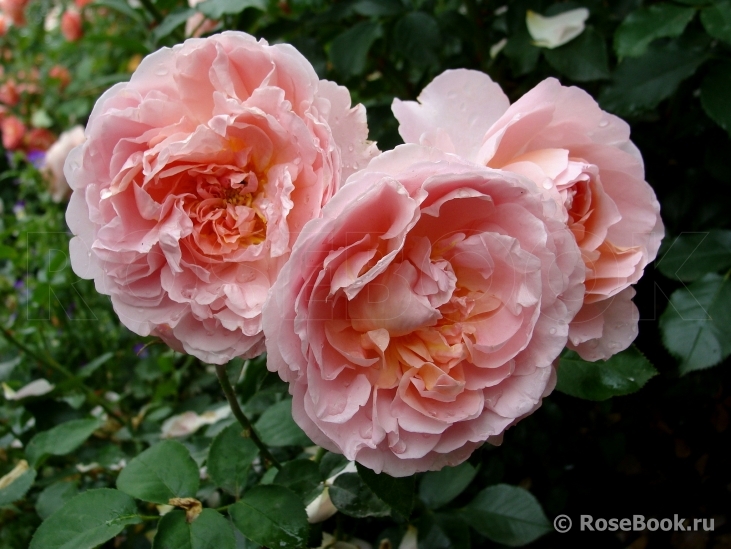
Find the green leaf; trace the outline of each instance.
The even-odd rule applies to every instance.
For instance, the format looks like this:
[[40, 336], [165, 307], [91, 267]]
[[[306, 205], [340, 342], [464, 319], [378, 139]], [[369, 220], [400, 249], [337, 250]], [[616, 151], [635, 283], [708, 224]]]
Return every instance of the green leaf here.
[[382, 500], [366, 485], [357, 473], [344, 473], [336, 478], [333, 485], [329, 487], [329, 495], [334, 506], [340, 511], [347, 515], [357, 518], [362, 518], [370, 516], [381, 517], [390, 515], [390, 506]]
[[318, 487], [322, 479], [318, 464], [311, 460], [307, 459], [297, 459], [285, 463], [277, 473], [273, 480], [273, 484], [284, 486], [301, 496], [304, 497]]
[[511, 71], [515, 77], [520, 77], [534, 70], [540, 57], [541, 49], [533, 45], [531, 38], [523, 22], [517, 32], [509, 37], [507, 43], [502, 51], [511, 61]]
[[291, 446], [309, 446], [313, 444], [306, 435], [294, 421], [292, 417], [291, 409], [292, 399], [285, 399], [273, 405], [264, 412], [255, 424], [255, 428], [262, 440], [266, 445], [274, 447]]
[[25, 471], [8, 485], [0, 489], [0, 507], [22, 499], [33, 484], [37, 474], [35, 469], [31, 468]]
[[577, 38], [558, 48], [544, 50], [545, 59], [557, 70], [572, 80], [579, 82], [610, 78], [607, 51], [604, 38], [596, 32], [593, 28], [589, 27]]
[[671, 296], [668, 306], [660, 319], [660, 327], [664, 344], [669, 351], [679, 359], [680, 372], [683, 374], [715, 365], [731, 354], [731, 286], [727, 278], [714, 274], [710, 274], [686, 287], [675, 291]]
[[404, 5], [398, 0], [357, 0], [352, 6], [353, 11], [361, 15], [369, 17], [385, 17], [400, 14], [404, 9]]
[[466, 489], [473, 480], [478, 470], [467, 461], [455, 467], [445, 467], [438, 471], [427, 472], [422, 479], [419, 489], [419, 496], [426, 506], [432, 509], [436, 509], [445, 505], [455, 498]]
[[86, 378], [88, 377], [101, 366], [108, 361], [115, 355], [111, 352], [107, 352], [92, 360], [83, 366], [78, 370], [77, 375], [81, 378]]
[[308, 537], [309, 527], [304, 505], [300, 497], [290, 490], [282, 486], [274, 485], [259, 486], [254, 487], [245, 493], [241, 500], [229, 508], [229, 513], [236, 527], [249, 539], [264, 546], [279, 549], [296, 549], [306, 545]]
[[731, 1], [727, 0], [725, 1], [717, 2], [713, 5], [702, 10], [701, 15], [701, 21], [707, 33], [714, 38], [731, 44]]
[[36, 503], [36, 511], [41, 518], [45, 520], [64, 505], [68, 501], [78, 494], [78, 488], [76, 482], [60, 481], [47, 486], [40, 494]]
[[370, 21], [362, 21], [335, 37], [330, 45], [329, 56], [334, 67], [337, 71], [345, 76], [354, 76], [362, 74], [365, 70], [368, 53], [372, 45], [383, 33], [382, 26], [378, 23]]
[[29, 549], [92, 549], [114, 537], [122, 531], [126, 525], [139, 523], [140, 521], [134, 500], [129, 496], [117, 490], [102, 488], [81, 493], [73, 498], [41, 524], [34, 534]]
[[470, 536], [470, 530], [468, 524], [457, 514], [436, 513], [422, 515], [417, 521], [415, 525], [418, 531], [418, 549], [471, 549]]
[[254, 8], [261, 11], [265, 11], [267, 7], [266, 0], [207, 0], [197, 5], [196, 9], [211, 19], [216, 20], [220, 19], [225, 14], [237, 14], [248, 8]]
[[540, 505], [533, 495], [519, 487], [503, 484], [499, 484], [482, 490], [469, 505], [462, 510], [461, 516], [476, 530], [481, 534], [498, 543], [510, 546], [521, 546], [529, 543], [552, 530], [551, 526]]
[[373, 492], [377, 496], [405, 518], [408, 518], [413, 508], [415, 495], [415, 476], [395, 478], [383, 473], [378, 474], [360, 464], [356, 464], [359, 476], [363, 481]]
[[664, 250], [661, 254], [661, 259], [655, 264], [661, 273], [669, 278], [685, 281], [693, 281], [707, 274], [726, 270], [731, 267], [731, 230], [713, 230], [708, 232], [684, 233], [672, 240], [667, 239], [663, 246]]
[[130, 6], [125, 0], [94, 0], [95, 6], [101, 6], [110, 8], [129, 17], [133, 20], [143, 25], [146, 25], [146, 20], [143, 14], [145, 12], [138, 11]]
[[149, 448], [130, 461], [122, 471], [117, 479], [117, 488], [122, 491], [138, 499], [159, 504], [167, 504], [171, 498], [195, 497], [199, 485], [199, 471], [187, 448], [179, 442], [171, 440], [165, 440]]
[[219, 513], [212, 509], [203, 509], [201, 513], [192, 523], [187, 523], [185, 512], [176, 510], [164, 515], [160, 521], [153, 543], [152, 549], [236, 549], [234, 533], [230, 523]]
[[238, 497], [242, 489], [246, 486], [251, 463], [260, 451], [250, 438], [243, 437], [241, 425], [232, 424], [216, 436], [211, 445], [207, 462], [207, 470], [210, 477], [216, 485], [232, 495]]
[[681, 35], [688, 24], [693, 19], [696, 9], [677, 6], [667, 3], [661, 3], [641, 8], [629, 14], [617, 29], [614, 38], [614, 47], [617, 54], [620, 58], [627, 57], [635, 57], [643, 55], [652, 41], [662, 37], [676, 37]]
[[727, 132], [731, 135], [731, 101], [729, 101], [729, 90], [731, 90], [731, 63], [725, 62], [713, 66], [704, 79], [701, 86], [701, 103], [707, 115]]
[[178, 8], [167, 15], [157, 27], [152, 31], [153, 39], [157, 42], [168, 36], [189, 19], [193, 15], [198, 11], [192, 8]]
[[673, 94], [680, 83], [694, 74], [697, 69], [708, 57], [708, 49], [705, 43], [689, 43], [675, 40], [665, 43], [652, 43], [643, 56], [636, 58], [627, 58], [620, 63], [613, 77], [612, 83], [606, 87], [600, 95], [599, 99], [603, 108], [620, 116], [632, 115], [656, 107], [659, 103]]
[[657, 375], [657, 371], [636, 347], [632, 346], [627, 349], [614, 355], [606, 361], [589, 362], [584, 360], [575, 352], [569, 351], [561, 357], [558, 372], [557, 390], [575, 397], [595, 401], [605, 400], [614, 396], [621, 396], [635, 392], [644, 386], [648, 380]]
[[431, 15], [419, 11], [406, 14], [396, 24], [393, 29], [391, 42], [395, 50], [400, 53], [411, 63], [417, 66], [425, 66], [434, 65], [439, 62], [438, 51], [441, 44], [441, 36], [438, 23]]
[[49, 430], [37, 434], [31, 439], [26, 448], [26, 455], [31, 466], [36, 467], [49, 455], [64, 455], [73, 451], [83, 444], [93, 433], [103, 425], [103, 421], [96, 419], [79, 419], [63, 423]]

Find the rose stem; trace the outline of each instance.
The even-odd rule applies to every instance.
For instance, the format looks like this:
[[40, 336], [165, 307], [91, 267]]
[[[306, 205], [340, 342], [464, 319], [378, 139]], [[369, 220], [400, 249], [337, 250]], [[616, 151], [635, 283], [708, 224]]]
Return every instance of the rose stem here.
[[226, 371], [226, 365], [215, 365], [216, 373], [223, 391], [235, 417], [244, 429], [245, 435], [250, 438], [260, 450], [262, 457], [277, 469], [281, 469], [281, 465], [275, 457], [270, 452], [268, 448], [259, 437], [255, 431], [250, 421], [240, 407], [232, 386], [228, 378]]

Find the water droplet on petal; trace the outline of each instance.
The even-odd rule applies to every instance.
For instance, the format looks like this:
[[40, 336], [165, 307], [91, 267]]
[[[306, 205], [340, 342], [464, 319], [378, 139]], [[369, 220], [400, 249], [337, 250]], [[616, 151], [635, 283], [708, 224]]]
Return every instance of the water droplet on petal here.
[[548, 179], [545, 179], [542, 184], [543, 188], [545, 189], [549, 189], [553, 187], [553, 183], [552, 180]]
[[349, 145], [348, 147], [348, 151], [352, 152], [354, 151], [354, 147], [353, 145]]
[[158, 65], [158, 66], [155, 70], [155, 75], [160, 76], [164, 76], [168, 74], [168, 68], [163, 65]]
[[608, 126], [609, 122], [605, 119], [604, 119], [600, 121], [599, 124], [600, 127], [604, 127]]
[[551, 328], [549, 331], [549, 332], [551, 335], [555, 335], [557, 331], [556, 328]]

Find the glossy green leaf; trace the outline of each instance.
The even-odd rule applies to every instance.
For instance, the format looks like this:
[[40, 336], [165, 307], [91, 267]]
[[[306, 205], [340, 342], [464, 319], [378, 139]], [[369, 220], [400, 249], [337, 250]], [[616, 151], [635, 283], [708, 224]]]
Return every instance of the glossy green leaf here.
[[36, 470], [32, 468], [28, 469], [15, 479], [8, 485], [0, 489], [0, 507], [17, 501], [23, 499], [23, 498], [32, 485], [36, 477]]
[[627, 349], [614, 355], [605, 361], [589, 362], [584, 360], [576, 353], [572, 351], [566, 352], [560, 359], [558, 374], [557, 390], [578, 398], [598, 401], [635, 392], [644, 386], [648, 380], [657, 375], [657, 371], [636, 347], [632, 346]]
[[69, 421], [61, 424], [49, 430], [37, 434], [31, 439], [26, 448], [26, 455], [31, 466], [37, 467], [48, 455], [64, 455], [73, 451], [83, 444], [93, 433], [103, 425], [103, 420], [89, 418]]
[[117, 488], [122, 491], [141, 500], [166, 505], [171, 498], [180, 497], [195, 497], [199, 484], [199, 471], [187, 448], [179, 442], [171, 440], [165, 440], [149, 448], [130, 461], [122, 471], [117, 479]]
[[265, 12], [267, 6], [265, 0], [206, 0], [196, 5], [196, 9], [212, 20], [218, 20], [225, 14], [237, 14], [248, 8], [254, 8]]
[[655, 266], [667, 277], [684, 281], [693, 281], [709, 273], [715, 273], [731, 268], [731, 231], [725, 230], [713, 230], [704, 232], [684, 233], [674, 239], [666, 239], [661, 250], [660, 257]]
[[153, 543], [152, 549], [236, 549], [234, 532], [230, 523], [219, 513], [212, 509], [203, 509], [200, 515], [191, 523], [187, 523], [185, 512], [176, 510], [164, 515], [159, 523]]
[[678, 6], [668, 3], [659, 3], [638, 9], [627, 16], [617, 29], [614, 38], [614, 47], [617, 54], [620, 58], [642, 56], [646, 51], [648, 46], [653, 40], [664, 37], [676, 37], [681, 35], [688, 24], [693, 19], [696, 9]]
[[391, 42], [395, 50], [405, 57], [411, 63], [418, 66], [427, 66], [439, 63], [438, 50], [441, 44], [441, 37], [438, 22], [430, 15], [418, 11], [409, 13], [399, 19], [393, 29]]
[[365, 71], [368, 52], [375, 41], [382, 36], [383, 31], [380, 23], [369, 21], [362, 21], [335, 37], [330, 45], [329, 56], [336, 70], [344, 76], [353, 76], [361, 74]]
[[688, 43], [680, 41], [673, 41], [665, 43], [656, 42], [650, 45], [647, 52], [640, 57], [624, 59], [619, 65], [613, 76], [612, 83], [603, 90], [599, 97], [600, 103], [605, 109], [620, 116], [632, 115], [656, 107], [659, 103], [673, 94], [680, 83], [695, 73], [698, 68], [708, 57], [706, 44], [701, 42]]
[[35, 533], [30, 545], [30, 549], [92, 549], [119, 534], [127, 525], [139, 523], [140, 521], [134, 500], [128, 495], [117, 490], [102, 488], [81, 493], [73, 498], [41, 524]]
[[501, 484], [484, 489], [462, 510], [461, 515], [469, 524], [474, 529], [495, 542], [510, 546], [523, 546], [553, 530], [540, 505], [533, 495], [519, 487]]
[[297, 459], [285, 463], [277, 473], [273, 480], [273, 484], [284, 486], [303, 497], [313, 491], [320, 483], [322, 479], [318, 464], [311, 460], [307, 459]]
[[41, 518], [45, 520], [64, 505], [68, 501], [78, 494], [77, 482], [60, 481], [47, 486], [39, 495], [35, 507], [38, 514]]
[[255, 428], [262, 440], [266, 445], [274, 447], [289, 446], [307, 446], [312, 445], [311, 441], [295, 422], [292, 417], [291, 406], [292, 402], [291, 399], [285, 399], [275, 404], [264, 412], [255, 424]]
[[103, 354], [92, 360], [80, 368], [77, 375], [82, 378], [88, 377], [100, 367], [111, 359], [115, 355], [111, 351]]
[[290, 490], [282, 486], [274, 485], [260, 486], [254, 487], [245, 493], [240, 501], [230, 507], [229, 512], [236, 527], [249, 539], [264, 546], [279, 549], [294, 549], [306, 546], [309, 529], [304, 505], [300, 497]]
[[725, 62], [713, 66], [704, 79], [701, 86], [701, 103], [707, 115], [727, 132], [731, 135], [731, 101], [729, 101], [729, 93], [731, 89], [731, 63]]
[[381, 499], [366, 485], [357, 473], [344, 473], [336, 478], [333, 485], [329, 487], [329, 495], [334, 506], [340, 511], [347, 515], [357, 518], [362, 518], [371, 516], [378, 517], [387, 516], [391, 513], [389, 505]]
[[717, 1], [712, 5], [702, 10], [701, 15], [701, 21], [706, 31], [712, 37], [731, 44], [731, 0]]
[[427, 472], [422, 479], [419, 488], [419, 497], [429, 508], [436, 509], [445, 505], [462, 493], [472, 481], [477, 473], [477, 469], [468, 462], [466, 462], [454, 467], [445, 467], [438, 471]]
[[158, 26], [153, 31], [153, 37], [156, 42], [168, 36], [172, 33], [179, 27], [186, 23], [189, 18], [195, 14], [197, 10], [190, 8], [179, 8], [168, 14]]
[[207, 472], [215, 484], [234, 496], [238, 496], [246, 485], [251, 464], [260, 451], [250, 438], [242, 437], [242, 427], [236, 422], [225, 429], [215, 437], [209, 451], [207, 463]]
[[664, 346], [679, 360], [680, 372], [684, 373], [713, 366], [731, 354], [731, 285], [727, 278], [714, 274], [709, 274], [684, 288], [678, 289], [671, 295], [669, 304], [659, 320]]
[[405, 518], [408, 518], [413, 508], [415, 495], [415, 480], [414, 476], [400, 477], [396, 478], [384, 473], [377, 474], [366, 467], [356, 463], [357, 470], [359, 475], [363, 481], [379, 498], [390, 506], [394, 510]]
[[605, 39], [592, 28], [587, 28], [580, 36], [559, 48], [543, 50], [546, 60], [557, 70], [572, 80], [579, 82], [610, 78]]

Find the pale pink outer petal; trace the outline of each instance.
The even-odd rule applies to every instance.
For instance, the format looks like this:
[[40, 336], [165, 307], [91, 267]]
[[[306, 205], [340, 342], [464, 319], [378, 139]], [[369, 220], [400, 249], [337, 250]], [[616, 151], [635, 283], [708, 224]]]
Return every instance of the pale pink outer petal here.
[[587, 336], [596, 335], [596, 331], [590, 331], [583, 327], [581, 322], [572, 322], [570, 329], [570, 337], [568, 347], [574, 350], [585, 360], [592, 361], [605, 360], [629, 347], [637, 336], [638, 330], [639, 312], [632, 299], [636, 293], [632, 285], [608, 299], [588, 306], [597, 316], [591, 319], [588, 313], [584, 319], [581, 311], [576, 320], [592, 324], [600, 318], [603, 323], [601, 336], [586, 340]]
[[475, 160], [485, 134], [495, 122], [509, 108], [509, 101], [499, 85], [482, 72], [463, 69], [445, 71], [434, 79], [420, 94], [417, 102], [393, 99], [392, 110], [399, 123], [399, 133], [406, 143], [418, 143], [439, 148], [447, 152], [457, 154], [468, 160]]

